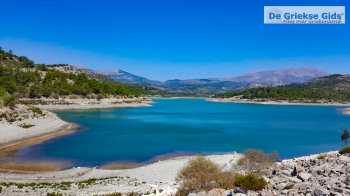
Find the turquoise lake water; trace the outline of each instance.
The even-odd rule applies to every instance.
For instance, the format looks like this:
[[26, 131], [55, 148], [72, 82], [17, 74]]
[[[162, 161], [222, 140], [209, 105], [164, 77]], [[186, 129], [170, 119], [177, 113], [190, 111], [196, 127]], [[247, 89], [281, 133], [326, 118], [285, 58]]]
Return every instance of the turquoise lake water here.
[[50, 160], [70, 160], [74, 165], [85, 166], [92, 166], [105, 164], [110, 162], [125, 161], [146, 162], [159, 155], [164, 155], [194, 153], [222, 153], [235, 151], [242, 152], [249, 148], [261, 149], [268, 152], [277, 151], [281, 158], [286, 158], [339, 149], [340, 145], [340, 133], [342, 128], [350, 128], [350, 117], [342, 114], [339, 107], [321, 106], [292, 106], [220, 103], [208, 102], [201, 99], [160, 99], [155, 101], [153, 107], [147, 107], [60, 112], [57, 114], [65, 120], [81, 125], [81, 130], [71, 135], [58, 138], [36, 145], [19, 150], [16, 155], [21, 159]]

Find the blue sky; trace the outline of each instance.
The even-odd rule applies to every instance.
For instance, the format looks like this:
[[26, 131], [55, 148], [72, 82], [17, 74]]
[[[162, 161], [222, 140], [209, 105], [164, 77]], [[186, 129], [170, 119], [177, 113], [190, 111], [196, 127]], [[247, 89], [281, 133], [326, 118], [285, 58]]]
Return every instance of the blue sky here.
[[6, 49], [10, 49], [21, 55], [26, 55], [39, 63], [69, 63], [104, 71], [114, 70], [118, 68], [153, 79], [163, 80], [177, 78], [183, 79], [188, 78], [227, 77], [253, 71], [298, 67], [318, 67], [326, 71], [346, 73], [350, 72], [350, 25], [263, 25], [263, 5], [346, 5], [347, 13], [350, 2], [345, 0], [271, 0], [267, 1], [255, 0], [150, 0], [109, 0], [74, 0], [34, 0], [30, 1], [14, 0], [1, 2], [1, 14], [3, 19], [0, 28], [0, 45]]

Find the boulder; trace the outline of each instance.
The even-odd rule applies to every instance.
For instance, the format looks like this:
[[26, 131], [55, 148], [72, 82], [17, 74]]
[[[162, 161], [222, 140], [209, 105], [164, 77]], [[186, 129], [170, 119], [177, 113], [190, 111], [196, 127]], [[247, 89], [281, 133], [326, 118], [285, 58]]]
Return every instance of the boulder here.
[[313, 192], [313, 195], [316, 196], [326, 196], [330, 195], [329, 191], [321, 187], [316, 188]]
[[312, 175], [308, 173], [303, 172], [298, 175], [299, 179], [303, 180], [301, 181], [306, 181], [310, 179], [312, 176]]
[[207, 196], [226, 196], [227, 194], [225, 189], [214, 189], [210, 190], [207, 194]]

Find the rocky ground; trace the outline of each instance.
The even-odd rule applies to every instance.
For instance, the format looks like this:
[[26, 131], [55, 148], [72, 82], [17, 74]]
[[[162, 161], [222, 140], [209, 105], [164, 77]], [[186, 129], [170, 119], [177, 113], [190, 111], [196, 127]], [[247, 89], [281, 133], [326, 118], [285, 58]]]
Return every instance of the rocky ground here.
[[19, 104], [12, 108], [6, 107], [0, 108], [0, 151], [7, 146], [20, 141], [21, 140], [55, 132], [61, 130], [68, 128], [70, 124], [60, 119], [58, 116], [51, 112], [42, 110], [35, 107], [24, 105], [19, 105]]
[[267, 177], [270, 182], [269, 190], [270, 190], [278, 195], [344, 195], [350, 195], [350, 157], [334, 152], [315, 156], [298, 158], [298, 159], [282, 161], [281, 163], [278, 163], [274, 173], [268, 176]]
[[[177, 174], [194, 156], [184, 156], [182, 157], [176, 157], [166, 160], [155, 162], [151, 164], [131, 169], [115, 170], [110, 170], [95, 168], [87, 168], [81, 167], [60, 171], [53, 172], [25, 174], [15, 173], [0, 173], [0, 187], [2, 187], [2, 192], [0, 195], [13, 196], [34, 196], [41, 195], [45, 196], [49, 193], [59, 193], [63, 195], [100, 195], [116, 193], [124, 193], [122, 194], [133, 193], [151, 195], [157, 193], [164, 196], [171, 195], [175, 195], [178, 185], [175, 180]], [[242, 156], [236, 152], [231, 154], [215, 155], [208, 155], [207, 158], [224, 168], [229, 169]]]
[[[177, 185], [174, 180], [177, 173], [186, 163], [191, 157], [178, 158], [162, 161], [134, 169], [120, 170], [105, 170], [90, 168], [76, 168], [59, 172], [53, 172], [45, 174], [10, 174], [0, 173], [2, 195], [47, 195], [47, 193], [59, 192], [64, 195], [99, 195], [115, 193], [129, 193], [134, 192], [139, 194], [152, 195], [174, 195], [176, 191]], [[268, 182], [268, 187], [264, 190], [256, 192], [252, 191], [246, 192], [238, 188], [231, 190], [215, 189], [208, 192], [191, 193], [190, 196], [201, 196], [208, 195], [215, 196], [238, 195], [261, 196], [286, 195], [306, 195], [310, 196], [333, 195], [350, 195], [350, 157], [346, 155], [341, 155], [336, 152], [330, 152], [324, 154], [308, 156], [278, 162], [268, 174], [264, 176]], [[234, 164], [236, 164], [240, 155], [236, 154], [228, 154], [226, 155], [213, 155], [207, 157], [224, 168], [229, 169]]]
[[331, 152], [322, 154], [302, 157], [295, 159], [285, 160], [276, 164], [270, 174], [264, 176], [268, 182], [268, 187], [264, 190], [256, 192], [257, 191], [250, 191], [246, 192], [238, 188], [233, 190], [213, 189], [207, 193], [203, 192], [189, 194], [192, 196], [215, 196], [238, 195], [242, 196], [246, 195], [251, 196], [280, 196], [278, 195], [295, 196], [301, 195], [308, 196], [346, 196], [350, 195], [350, 157], [346, 155], [341, 155], [336, 152]]

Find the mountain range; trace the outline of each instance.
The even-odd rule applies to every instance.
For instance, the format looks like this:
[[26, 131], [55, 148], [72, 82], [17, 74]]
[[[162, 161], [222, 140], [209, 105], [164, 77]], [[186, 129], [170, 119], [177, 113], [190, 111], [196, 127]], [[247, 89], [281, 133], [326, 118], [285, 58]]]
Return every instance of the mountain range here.
[[304, 83], [312, 79], [328, 75], [327, 73], [315, 68], [291, 68], [293, 69], [269, 70], [250, 73], [239, 76], [226, 78], [202, 79], [190, 79], [184, 80], [176, 79], [164, 81], [165, 82], [148, 79], [144, 77], [135, 75], [122, 70], [118, 70], [113, 72], [103, 74], [108, 78], [122, 83], [153, 87], [172, 93], [191, 95], [204, 95], [220, 93], [254, 87], [265, 87], [278, 86], [297, 83]]

